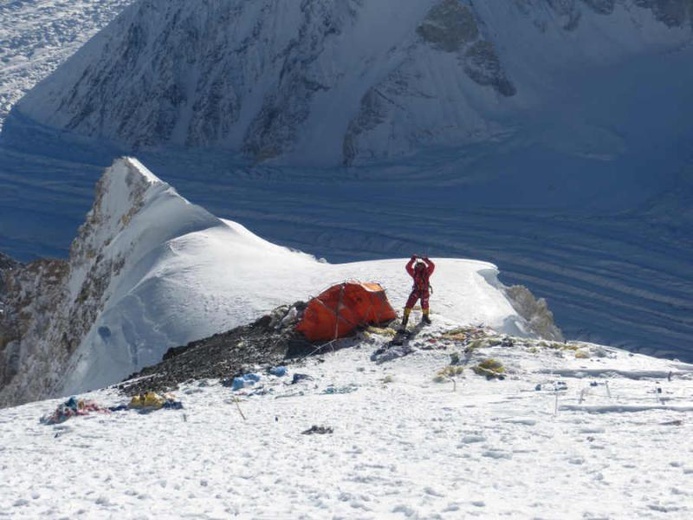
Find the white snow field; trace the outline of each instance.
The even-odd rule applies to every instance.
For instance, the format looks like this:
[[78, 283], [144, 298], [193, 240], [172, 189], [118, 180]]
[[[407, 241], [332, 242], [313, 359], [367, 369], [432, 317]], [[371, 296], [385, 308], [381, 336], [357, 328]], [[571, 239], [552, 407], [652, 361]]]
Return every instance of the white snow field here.
[[[51, 425], [42, 423], [67, 397], [0, 410], [0, 518], [21, 519], [52, 518], [352, 519], [565, 518], [649, 518], [688, 519], [693, 512], [693, 472], [690, 416], [693, 411], [693, 365], [645, 356], [594, 344], [530, 339], [526, 323], [511, 307], [492, 264], [473, 260], [436, 258], [431, 326], [423, 328], [404, 347], [389, 346], [392, 330], [372, 328], [353, 337], [322, 345], [317, 355], [289, 364], [285, 377], [270, 376], [260, 367], [248, 367], [260, 376], [257, 384], [234, 391], [219, 380], [191, 381], [173, 393], [184, 409], [105, 411], [130, 403], [115, 387], [74, 395], [104, 409]], [[187, 335], [255, 319], [259, 313], [349, 278], [381, 281], [398, 311], [411, 287], [401, 258], [333, 265], [262, 240], [236, 223], [222, 220], [186, 201], [134, 159], [123, 159], [107, 172], [100, 186], [99, 207], [90, 215], [91, 233], [82, 233], [82, 248], [101, 253], [100, 265], [126, 258], [106, 289], [106, 306], [78, 354], [72, 390], [119, 380], [135, 357], [139, 361]], [[473, 368], [488, 358], [503, 364], [502, 378], [477, 376]], [[75, 270], [73, 282], [85, 274]]]
[[[693, 453], [691, 415], [693, 411], [693, 366], [639, 355], [591, 344], [555, 344], [516, 340], [515, 346], [475, 348], [462, 374], [435, 383], [436, 372], [447, 366], [454, 351], [465, 357], [460, 343], [441, 336], [457, 325], [439, 316], [410, 343], [414, 351], [407, 356], [376, 364], [370, 358], [388, 337], [372, 333], [335, 344], [338, 349], [290, 366], [284, 378], [262, 374], [257, 385], [235, 391], [212, 379], [187, 384], [173, 395], [183, 403], [183, 410], [95, 412], [52, 426], [40, 424], [39, 418], [52, 413], [61, 400], [46, 401], [0, 410], [0, 517], [16, 520], [45, 518], [162, 519], [459, 519], [463, 518], [572, 519], [649, 519], [688, 520], [693, 514]], [[470, 367], [487, 356], [502, 362], [507, 371], [504, 381], [475, 375]], [[115, 389], [79, 395], [104, 407], [129, 403]], [[497, 314], [496, 303], [485, 301], [477, 306], [480, 313]], [[296, 373], [313, 378], [291, 384]]]

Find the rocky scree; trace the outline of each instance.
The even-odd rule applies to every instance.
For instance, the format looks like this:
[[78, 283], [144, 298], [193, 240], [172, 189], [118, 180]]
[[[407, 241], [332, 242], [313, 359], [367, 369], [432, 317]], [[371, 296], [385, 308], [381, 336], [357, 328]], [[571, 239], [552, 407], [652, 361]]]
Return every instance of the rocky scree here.
[[269, 367], [309, 355], [319, 350], [318, 346], [311, 343], [301, 334], [295, 331], [295, 326], [307, 304], [303, 302], [297, 302], [292, 305], [281, 306], [250, 324], [178, 347], [171, 348], [165, 353], [161, 362], [133, 374], [116, 387], [127, 395], [136, 395], [147, 391], [164, 392], [175, 390], [179, 385], [188, 381], [204, 379], [219, 379], [237, 376], [260, 367]]

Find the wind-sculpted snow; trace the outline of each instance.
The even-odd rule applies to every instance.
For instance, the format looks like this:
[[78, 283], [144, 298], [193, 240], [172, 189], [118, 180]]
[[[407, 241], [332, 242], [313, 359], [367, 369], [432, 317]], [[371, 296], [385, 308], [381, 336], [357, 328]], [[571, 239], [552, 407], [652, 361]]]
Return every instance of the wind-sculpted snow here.
[[[8, 312], [2, 318], [14, 327], [3, 327], [17, 332], [1, 345], [13, 360], [12, 369], [3, 380], [2, 404], [22, 402], [60, 391], [77, 358], [83, 364], [89, 364], [89, 356], [80, 347], [89, 335], [102, 337], [102, 343], [116, 340], [107, 327], [94, 328], [96, 318], [133, 290], [150, 267], [151, 258], [162, 254], [158, 251], [168, 239], [197, 230], [224, 225], [202, 209], [190, 205], [133, 160], [118, 162], [102, 179], [97, 187], [94, 205], [72, 245], [69, 260], [39, 260], [8, 272], [6, 295]], [[161, 221], [150, 224], [141, 222], [144, 207]], [[110, 364], [119, 362], [117, 352], [111, 352]], [[130, 355], [145, 362], [149, 359], [134, 351]], [[129, 310], [138, 312], [132, 305]]]

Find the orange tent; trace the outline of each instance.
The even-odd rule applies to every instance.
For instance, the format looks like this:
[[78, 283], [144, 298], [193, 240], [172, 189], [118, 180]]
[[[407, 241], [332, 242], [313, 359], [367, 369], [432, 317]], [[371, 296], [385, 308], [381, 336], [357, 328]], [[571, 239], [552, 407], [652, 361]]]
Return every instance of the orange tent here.
[[376, 283], [346, 282], [331, 287], [309, 301], [302, 318], [296, 326], [296, 330], [303, 333], [309, 341], [324, 341], [346, 336], [359, 326], [383, 323], [396, 318], [396, 313], [390, 304], [382, 286]]

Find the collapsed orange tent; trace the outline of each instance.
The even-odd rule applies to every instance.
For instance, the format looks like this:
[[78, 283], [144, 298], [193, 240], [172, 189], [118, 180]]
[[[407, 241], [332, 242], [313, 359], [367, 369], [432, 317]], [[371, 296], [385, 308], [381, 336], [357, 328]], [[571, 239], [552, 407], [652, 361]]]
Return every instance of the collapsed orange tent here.
[[346, 282], [331, 287], [309, 301], [302, 318], [296, 326], [296, 330], [304, 334], [309, 341], [324, 341], [346, 336], [359, 326], [384, 323], [396, 318], [396, 313], [390, 304], [382, 286], [376, 283]]

